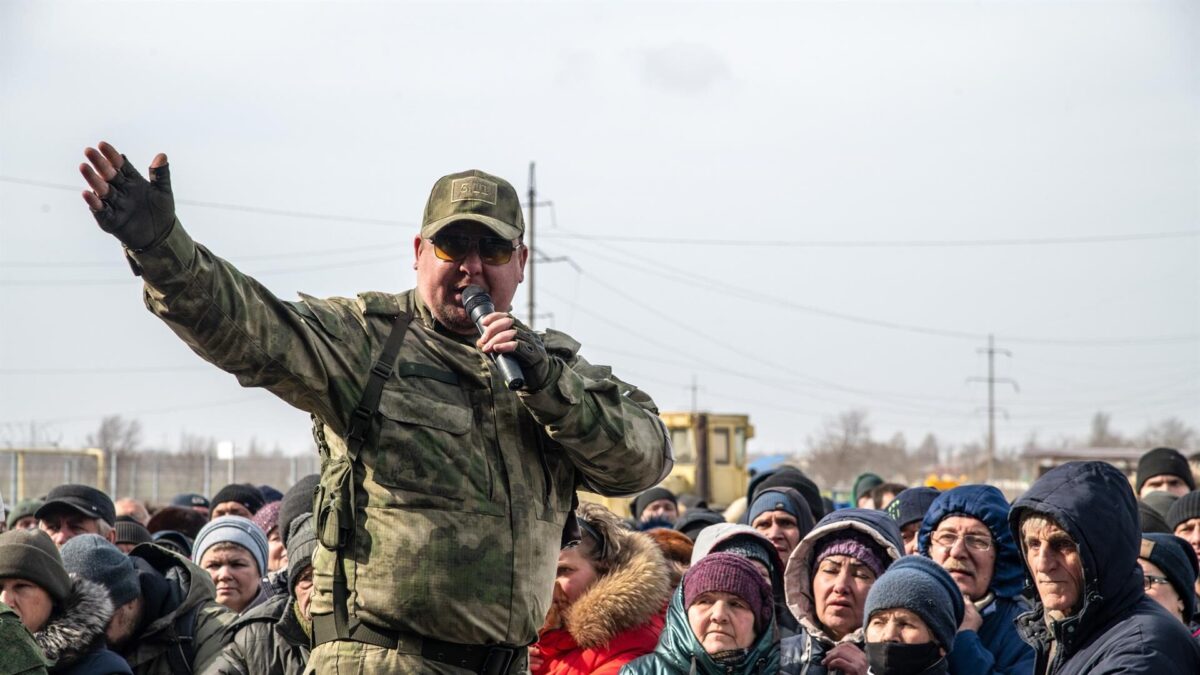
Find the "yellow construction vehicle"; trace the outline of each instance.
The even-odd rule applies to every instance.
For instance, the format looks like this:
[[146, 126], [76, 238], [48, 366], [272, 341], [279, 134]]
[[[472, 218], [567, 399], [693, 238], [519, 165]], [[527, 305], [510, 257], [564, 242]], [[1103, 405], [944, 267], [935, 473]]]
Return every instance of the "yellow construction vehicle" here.
[[[678, 495], [695, 494], [706, 500], [711, 508], [722, 509], [746, 493], [749, 477], [746, 458], [746, 443], [755, 433], [747, 415], [698, 412], [664, 412], [659, 414], [667, 428], [674, 449], [675, 463], [671, 473], [659, 484]], [[607, 498], [588, 492], [580, 491], [579, 500], [600, 503], [621, 517], [631, 516], [629, 505], [631, 497]]]

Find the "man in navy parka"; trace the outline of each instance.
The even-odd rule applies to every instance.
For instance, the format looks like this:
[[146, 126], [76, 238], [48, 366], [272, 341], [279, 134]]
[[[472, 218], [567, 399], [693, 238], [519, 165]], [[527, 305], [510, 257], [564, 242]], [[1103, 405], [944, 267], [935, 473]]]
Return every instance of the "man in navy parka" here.
[[[1040, 594], [1032, 611], [1018, 617], [1018, 632], [1037, 652], [1035, 671], [1038, 675], [1104, 674], [1108, 673], [1169, 675], [1200, 673], [1200, 647], [1190, 638], [1184, 626], [1144, 593], [1142, 570], [1137, 562], [1140, 546], [1140, 529], [1137, 505], [1128, 479], [1112, 465], [1102, 462], [1070, 462], [1048, 471], [1013, 505], [1009, 517], [1010, 529], [1026, 562], [1027, 579]], [[1064, 568], [1077, 577], [1079, 589], [1074, 603], [1058, 612], [1048, 611], [1045, 603], [1060, 604], [1072, 596], [1073, 583], [1062, 581]], [[1037, 517], [1048, 519], [1049, 526], [1033, 520], [1023, 532], [1022, 523]], [[1054, 529], [1064, 530], [1070, 541], [1061, 541]], [[1073, 564], [1059, 566], [1057, 560], [1065, 560]]]
[[[990, 580], [985, 592], [976, 593], [980, 597], [965, 597], [968, 603], [978, 602], [983, 607], [977, 611], [983, 622], [976, 631], [960, 627], [947, 660], [949, 673], [956, 675], [1030, 675], [1035, 663], [1035, 651], [1019, 637], [1015, 624], [1016, 617], [1030, 608], [1020, 595], [1025, 577], [1022, 559], [1008, 525], [1009, 504], [999, 489], [986, 485], [964, 485], [949, 490], [936, 497], [925, 516], [918, 535], [918, 552], [947, 567], [956, 556], [969, 555], [976, 557], [960, 543], [955, 545], [954, 551], [939, 550], [937, 557], [931, 555], [936, 544], [931, 541], [931, 534], [938, 530], [943, 520], [956, 516], [978, 520], [990, 533], [992, 541]], [[989, 570], [978, 570], [980, 576]]]

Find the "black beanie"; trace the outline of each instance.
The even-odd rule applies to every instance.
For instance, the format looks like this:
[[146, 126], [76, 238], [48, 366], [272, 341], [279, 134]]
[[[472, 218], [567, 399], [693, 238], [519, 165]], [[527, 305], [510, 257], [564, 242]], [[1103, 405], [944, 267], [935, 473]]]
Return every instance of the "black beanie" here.
[[906, 488], [894, 497], [885, 510], [896, 521], [897, 526], [901, 529], [910, 524], [922, 520], [932, 504], [941, 493], [937, 488], [923, 486]]
[[1143, 534], [1150, 533], [1171, 533], [1173, 530], [1169, 528], [1166, 522], [1161, 515], [1151, 506], [1142, 500], [1138, 499], [1138, 507], [1141, 530]]
[[1184, 604], [1184, 617], [1191, 617], [1195, 612], [1196, 597], [1194, 587], [1197, 577], [1198, 565], [1192, 546], [1180, 538], [1170, 534], [1155, 533], [1142, 535], [1139, 557], [1148, 560], [1160, 569], [1169, 580]]
[[655, 501], [666, 499], [677, 504], [677, 499], [673, 492], [663, 487], [654, 487], [642, 493], [632, 502], [631, 506], [632, 514], [635, 519], [640, 519], [643, 510], [650, 504]]
[[257, 487], [249, 484], [230, 484], [220, 489], [212, 498], [211, 505], [214, 510], [222, 503], [233, 502], [240, 504], [249, 510], [252, 515], [258, 511], [265, 503], [263, 496]]
[[747, 509], [762, 492], [772, 487], [789, 487], [797, 490], [806, 502], [815, 521], [819, 521], [823, 515], [831, 511], [824, 504], [818, 485], [800, 470], [793, 467], [784, 467], [770, 475], [754, 486], [754, 493], [747, 505]]
[[1171, 506], [1167, 516], [1166, 521], [1172, 533], [1178, 528], [1180, 524], [1192, 519], [1200, 518], [1200, 490], [1194, 490], [1181, 497]]
[[281, 502], [277, 523], [282, 540], [286, 547], [288, 541], [292, 522], [301, 514], [313, 512], [314, 496], [320, 481], [320, 476], [316, 474], [310, 474], [299, 479], [285, 494]]
[[1196, 490], [1195, 480], [1190, 467], [1185, 457], [1177, 450], [1165, 447], [1160, 447], [1149, 451], [1140, 458], [1138, 463], [1135, 493], [1140, 493], [1144, 484], [1149, 478], [1160, 475], [1170, 475], [1178, 477], [1184, 481], [1190, 490]]

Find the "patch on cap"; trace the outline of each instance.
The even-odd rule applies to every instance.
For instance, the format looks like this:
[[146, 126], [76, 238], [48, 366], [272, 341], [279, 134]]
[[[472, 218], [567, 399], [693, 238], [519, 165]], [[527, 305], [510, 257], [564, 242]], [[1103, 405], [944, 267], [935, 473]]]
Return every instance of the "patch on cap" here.
[[1154, 541], [1143, 538], [1141, 541], [1141, 547], [1139, 557], [1149, 559], [1156, 545]]
[[482, 201], [493, 205], [497, 204], [497, 183], [478, 177], [468, 177], [453, 180], [451, 187], [451, 202], [471, 200]]

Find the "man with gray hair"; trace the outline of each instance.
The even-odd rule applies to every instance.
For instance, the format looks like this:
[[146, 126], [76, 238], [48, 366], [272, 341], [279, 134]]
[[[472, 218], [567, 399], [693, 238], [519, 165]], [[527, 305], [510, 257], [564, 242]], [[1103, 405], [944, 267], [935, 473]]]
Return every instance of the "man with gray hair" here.
[[1105, 462], [1070, 462], [1050, 470], [1013, 504], [1008, 521], [1025, 563], [1027, 580], [1037, 589], [1038, 598], [1032, 611], [1017, 617], [1018, 632], [1036, 650], [1035, 674], [1095, 673], [1200, 673], [1200, 648], [1183, 625], [1144, 593], [1142, 570], [1137, 561], [1142, 543], [1136, 501], [1127, 477]]
[[72, 538], [80, 534], [96, 534], [111, 542], [115, 542], [115, 507], [110, 497], [102, 491], [87, 485], [65, 484], [51, 489], [44, 502], [35, 513], [39, 521], [39, 528], [49, 536], [57, 547], [61, 547]]

